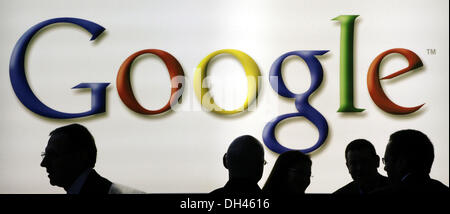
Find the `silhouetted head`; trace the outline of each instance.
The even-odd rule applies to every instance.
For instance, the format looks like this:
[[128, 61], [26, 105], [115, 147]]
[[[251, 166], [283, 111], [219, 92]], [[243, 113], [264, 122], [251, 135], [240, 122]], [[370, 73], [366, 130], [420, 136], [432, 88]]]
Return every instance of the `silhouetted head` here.
[[348, 144], [345, 151], [346, 165], [354, 181], [363, 183], [377, 176], [378, 174], [377, 168], [379, 167], [380, 159], [375, 150], [374, 146], [368, 141], [364, 139], [358, 139], [353, 141]]
[[263, 188], [263, 191], [269, 194], [277, 195], [284, 194], [303, 194], [310, 183], [311, 171], [311, 167], [312, 163], [310, 157], [306, 155], [299, 151], [288, 151], [281, 154], [278, 158]]
[[257, 139], [253, 137], [248, 135], [244, 135], [237, 138], [231, 143], [226, 153], [223, 158], [223, 162], [224, 166], [228, 169], [229, 173], [229, 178], [232, 179], [246, 180], [251, 181], [257, 183], [261, 179], [263, 171], [264, 161], [264, 150], [261, 143]]
[[41, 163], [41, 166], [46, 168], [51, 185], [54, 185], [65, 188], [67, 190], [81, 173], [88, 168], [93, 168], [95, 165], [97, 152], [93, 136], [90, 133], [84, 126], [77, 124], [72, 124], [70, 125], [61, 127], [56, 129], [50, 133], [50, 137]]
[[407, 175], [409, 173], [414, 173], [427, 175], [430, 173], [434, 157], [434, 149], [432, 144], [428, 137], [420, 131], [414, 130], [402, 130], [394, 133], [390, 136], [389, 142], [386, 148], [384, 159], [385, 169], [390, 180], [397, 182], [401, 180], [403, 176]]

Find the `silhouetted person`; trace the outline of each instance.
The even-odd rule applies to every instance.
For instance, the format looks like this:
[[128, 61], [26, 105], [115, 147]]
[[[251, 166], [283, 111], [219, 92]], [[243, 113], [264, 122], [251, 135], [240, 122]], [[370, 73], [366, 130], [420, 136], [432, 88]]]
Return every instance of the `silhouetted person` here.
[[231, 143], [226, 153], [223, 157], [223, 164], [226, 169], [228, 169], [229, 179], [224, 187], [214, 190], [211, 194], [218, 197], [229, 196], [240, 196], [259, 195], [261, 194], [261, 190], [257, 183], [261, 178], [263, 173], [264, 159], [264, 150], [262, 144], [255, 138], [249, 135], [245, 135], [237, 138]]
[[385, 169], [392, 184], [388, 187], [375, 192], [375, 194], [381, 194], [398, 193], [402, 194], [419, 193], [444, 193], [448, 194], [448, 187], [436, 180], [430, 178], [429, 176], [434, 158], [434, 149], [432, 144], [428, 137], [420, 131], [414, 130], [402, 130], [394, 133], [390, 136], [389, 142], [386, 148], [385, 155], [383, 161], [385, 164], [384, 170]]
[[312, 163], [310, 157], [306, 155], [299, 151], [288, 151], [281, 154], [278, 158], [263, 188], [264, 194], [277, 197], [281, 196], [296, 195], [303, 195], [306, 189], [310, 183], [311, 171], [311, 167]]
[[46, 168], [51, 185], [62, 187], [69, 194], [134, 194], [143, 192], [129, 188], [119, 184], [114, 184], [107, 179], [102, 177], [93, 169], [96, 162], [97, 151], [93, 137], [85, 127], [78, 124], [72, 124], [70, 125], [61, 127], [56, 129], [50, 133], [50, 138], [43, 154], [43, 158], [41, 166]]
[[351, 176], [353, 181], [344, 186], [333, 193], [336, 194], [346, 194], [351, 195], [366, 194], [375, 190], [386, 186], [389, 184], [387, 178], [379, 174], [377, 170], [380, 164], [380, 159], [376, 152], [374, 146], [368, 141], [364, 139], [358, 139], [353, 141], [348, 144], [345, 151], [346, 165]]

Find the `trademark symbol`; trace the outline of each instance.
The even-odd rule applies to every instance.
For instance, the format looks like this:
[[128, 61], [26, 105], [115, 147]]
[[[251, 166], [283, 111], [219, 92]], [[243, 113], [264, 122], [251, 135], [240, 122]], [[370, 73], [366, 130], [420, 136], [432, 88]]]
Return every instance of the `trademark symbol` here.
[[427, 54], [430, 55], [436, 55], [436, 49], [427, 49]]

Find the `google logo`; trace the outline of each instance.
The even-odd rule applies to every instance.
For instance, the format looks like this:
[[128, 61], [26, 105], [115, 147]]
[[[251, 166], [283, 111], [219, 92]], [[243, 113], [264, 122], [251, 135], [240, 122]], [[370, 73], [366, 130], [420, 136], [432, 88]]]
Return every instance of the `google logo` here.
[[[130, 55], [121, 65], [118, 71], [116, 82], [118, 94], [124, 104], [131, 110], [140, 114], [151, 115], [160, 114], [169, 110], [177, 104], [182, 95], [185, 78], [183, 69], [177, 59], [169, 53], [158, 49], [145, 49]], [[297, 112], [280, 115], [266, 124], [263, 131], [263, 141], [268, 148], [277, 153], [282, 153], [291, 149], [280, 144], [275, 137], [276, 126], [283, 120], [294, 117], [303, 117], [312, 122], [319, 132], [319, 139], [312, 147], [300, 150], [305, 153], [312, 152], [321, 146], [327, 138], [328, 132], [328, 125], [326, 120], [320, 112], [310, 105], [308, 99], [319, 88], [323, 78], [323, 68], [317, 56], [326, 54], [329, 50], [297, 50], [283, 54], [274, 61], [269, 71], [269, 82], [274, 91], [281, 96], [294, 99]], [[257, 99], [259, 87], [258, 78], [261, 74], [255, 61], [242, 51], [233, 49], [224, 49], [213, 52], [200, 61], [194, 73], [194, 91], [201, 104], [204, 108], [217, 114], [234, 114], [244, 111], [253, 102]], [[37, 98], [28, 84], [25, 72], [25, 55], [28, 46], [33, 37], [44, 27], [57, 23], [70, 23], [81, 27], [86, 30], [92, 35], [91, 40], [95, 40], [106, 29], [98, 24], [84, 19], [66, 17], [50, 19], [39, 23], [33, 26], [22, 35], [14, 47], [10, 61], [10, 79], [14, 92], [21, 103], [31, 111], [39, 115], [50, 118], [60, 119], [79, 118], [106, 112], [106, 89], [110, 83], [80, 83], [72, 89], [87, 88], [91, 89], [91, 109], [85, 112], [75, 113], [66, 113], [50, 108]], [[421, 59], [413, 52], [407, 49], [397, 48], [382, 52], [372, 61], [367, 74], [367, 87], [371, 98], [378, 107], [386, 112], [393, 114], [410, 114], [420, 109], [424, 104], [413, 107], [405, 107], [397, 105], [387, 97], [381, 85], [380, 80], [393, 78], [423, 66]], [[217, 105], [204, 82], [207, 76], [208, 64], [216, 56], [221, 54], [230, 54], [238, 60], [243, 67], [247, 78], [247, 96], [243, 105], [237, 109], [226, 110]], [[149, 110], [139, 104], [133, 92], [130, 78], [131, 66], [135, 59], [144, 54], [152, 54], [158, 57], [164, 62], [171, 79], [171, 91], [170, 99], [164, 107], [156, 110]], [[340, 104], [338, 112], [360, 112], [365, 110], [354, 107], [353, 96], [353, 42], [355, 21], [359, 15], [342, 15], [332, 19], [341, 23], [340, 56]], [[282, 63], [288, 56], [297, 56], [303, 59], [308, 67], [311, 78], [311, 85], [306, 92], [299, 94], [294, 93], [288, 89], [282, 77]], [[383, 58], [394, 53], [399, 54], [406, 58], [408, 62], [407, 67], [380, 79], [379, 74], [379, 68]]]

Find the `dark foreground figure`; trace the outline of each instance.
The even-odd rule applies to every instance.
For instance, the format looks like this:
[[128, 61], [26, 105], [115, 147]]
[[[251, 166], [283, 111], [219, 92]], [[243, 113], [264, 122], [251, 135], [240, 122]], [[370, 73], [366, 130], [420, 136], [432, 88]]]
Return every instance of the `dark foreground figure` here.
[[217, 189], [210, 193], [213, 197], [242, 197], [257, 196], [261, 195], [261, 189], [257, 183], [262, 178], [264, 163], [264, 150], [262, 144], [255, 138], [249, 135], [245, 135], [237, 138], [231, 143], [226, 153], [223, 157], [223, 165], [228, 170], [229, 178], [228, 182], [226, 183], [224, 187]]
[[388, 178], [379, 174], [377, 169], [380, 165], [380, 159], [376, 152], [374, 146], [368, 141], [364, 139], [358, 139], [349, 143], [346, 148], [345, 153], [346, 165], [349, 172], [353, 180], [353, 181], [344, 186], [336, 191], [334, 194], [341, 195], [365, 195], [373, 191], [384, 187], [388, 185]]
[[437, 180], [430, 178], [429, 174], [431, 170], [434, 158], [434, 149], [432, 143], [426, 135], [419, 131], [410, 129], [395, 132], [390, 137], [383, 160], [385, 166], [384, 168], [388, 175], [391, 185], [385, 188], [375, 191], [374, 194], [409, 194], [411, 195], [444, 194], [448, 196], [449, 188]]
[[96, 162], [97, 151], [94, 139], [90, 133], [85, 127], [78, 124], [73, 124], [62, 127], [56, 129], [50, 133], [50, 138], [43, 154], [43, 159], [41, 163], [42, 167], [46, 168], [51, 185], [62, 187], [69, 194], [138, 194], [143, 192], [118, 184], [113, 183], [107, 179], [101, 176], [93, 169]]

